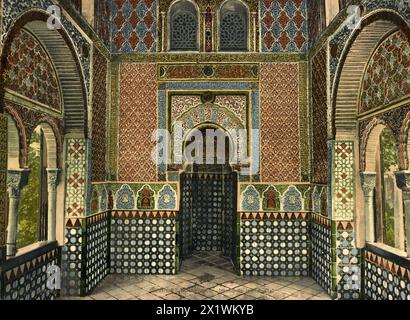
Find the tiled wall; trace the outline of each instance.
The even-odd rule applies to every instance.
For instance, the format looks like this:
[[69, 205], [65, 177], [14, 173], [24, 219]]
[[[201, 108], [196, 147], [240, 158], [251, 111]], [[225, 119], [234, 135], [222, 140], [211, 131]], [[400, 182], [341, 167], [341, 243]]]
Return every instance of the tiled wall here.
[[306, 52], [308, 41], [307, 1], [308, 0], [293, 0], [289, 1], [267, 0], [260, 1], [261, 37], [261, 48], [262, 52], [284, 52], [288, 51], [295, 52]]
[[113, 211], [111, 219], [110, 254], [110, 273], [117, 274], [175, 274], [178, 267], [178, 259], [176, 245], [176, 235], [177, 229], [176, 212], [117, 211]]
[[398, 262], [393, 262], [392, 259], [388, 259], [384, 258], [385, 254], [382, 254], [376, 250], [370, 248], [364, 251], [364, 296], [366, 299], [379, 300], [410, 300], [410, 265], [407, 259], [400, 259], [406, 261]]
[[309, 226], [308, 215], [304, 213], [242, 213], [240, 225], [240, 270], [242, 275], [267, 276], [308, 276], [310, 267], [309, 248]]
[[85, 276], [85, 293], [88, 294], [104, 279], [109, 272], [109, 246], [110, 224], [110, 212], [104, 212], [91, 216], [86, 219], [86, 233], [85, 242], [86, 252], [85, 269], [86, 267]]
[[57, 246], [57, 243], [51, 243], [51, 244], [14, 259], [9, 260], [3, 267], [4, 274], [1, 274], [4, 280], [3, 287], [3, 294], [0, 300], [47, 300], [54, 299], [57, 295], [57, 291], [48, 289], [47, 284], [48, 276], [47, 271], [50, 266], [60, 266], [60, 250]]
[[328, 219], [316, 214], [312, 214], [311, 225], [311, 275], [316, 282], [330, 295], [332, 294], [332, 228], [331, 221]]
[[112, 53], [128, 53], [155, 52], [157, 49], [157, 0], [125, 0], [123, 1], [112, 1], [111, 8], [112, 17], [111, 46]]

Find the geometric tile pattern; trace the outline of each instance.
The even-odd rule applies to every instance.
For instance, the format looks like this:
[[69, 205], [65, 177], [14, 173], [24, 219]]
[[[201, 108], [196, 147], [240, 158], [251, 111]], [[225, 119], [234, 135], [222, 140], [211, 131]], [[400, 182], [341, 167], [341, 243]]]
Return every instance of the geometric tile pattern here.
[[312, 132], [313, 140], [312, 144], [313, 156], [313, 162], [312, 166], [314, 183], [321, 183], [323, 184], [327, 183], [327, 47], [323, 46], [317, 53], [312, 60]]
[[312, 214], [311, 227], [311, 274], [314, 280], [330, 295], [332, 292], [332, 234], [331, 221], [325, 218], [315, 214]]
[[85, 204], [86, 190], [86, 174], [87, 144], [85, 139], [67, 139], [67, 157], [66, 162], [67, 166], [66, 177], [66, 189], [65, 212], [66, 217], [84, 216], [86, 203]]
[[53, 290], [49, 290], [46, 286], [47, 282], [47, 271], [50, 266], [60, 266], [60, 256], [61, 250], [55, 246], [53, 248], [49, 248], [47, 252], [39, 253], [29, 253], [18, 265], [8, 268], [7, 264], [5, 265], [4, 276], [4, 285], [3, 300], [53, 300], [57, 295], [57, 291]]
[[307, 4], [308, 0], [293, 0], [289, 1], [277, 0], [261, 0], [260, 4], [261, 30], [262, 46], [262, 52], [302, 52], [306, 51], [308, 41]]
[[81, 225], [80, 220], [74, 219], [76, 221], [75, 225], [66, 225], [65, 231], [65, 244], [62, 249], [62, 294], [69, 296], [78, 296], [83, 293], [82, 280], [82, 272], [83, 264], [82, 257], [84, 253], [83, 250], [83, 231]]
[[93, 64], [93, 94], [92, 117], [92, 182], [98, 182], [105, 181], [106, 169], [106, 125], [107, 116], [106, 118], [107, 110], [107, 60], [96, 47], [94, 47]]
[[334, 148], [334, 175], [333, 180], [334, 186], [333, 195], [334, 193], [333, 215], [332, 219], [337, 221], [340, 220], [352, 220], [355, 212], [355, 201], [354, 196], [355, 192], [354, 179], [354, 153], [353, 142], [336, 141]]
[[157, 45], [157, 2], [154, 0], [122, 0], [120, 1], [112, 1], [111, 7], [112, 15], [112, 43], [111, 48], [112, 52], [117, 53], [148, 52], [155, 52]]
[[[6, 190], [7, 176], [7, 152], [1, 152], [0, 155], [0, 250], [3, 245], [5, 245], [6, 241], [5, 237], [6, 235], [6, 223], [7, 201], [7, 194]], [[7, 119], [4, 114], [0, 114], [0, 150], [7, 150]]]
[[371, 252], [366, 251], [365, 268], [365, 273], [364, 294], [366, 299], [379, 300], [410, 300], [410, 271]]
[[157, 143], [151, 141], [151, 137], [157, 126], [157, 118], [156, 114], [157, 106], [157, 95], [156, 64], [123, 64], [120, 68], [120, 119], [119, 142], [119, 181], [142, 182], [153, 182], [157, 181], [157, 174], [156, 165], [152, 159], [151, 154]]
[[255, 220], [241, 220], [240, 225], [240, 269], [242, 274], [246, 276], [250, 275], [259, 276], [308, 276], [310, 267], [309, 258], [309, 225], [307, 220], [303, 219]]
[[360, 250], [355, 245], [355, 234], [352, 222], [336, 222], [336, 261], [337, 283], [337, 299], [347, 300], [360, 299], [361, 293], [361, 277]]
[[51, 61], [42, 45], [28, 32], [24, 30], [20, 30], [14, 37], [10, 46], [10, 50], [7, 59], [6, 68], [4, 72], [5, 87], [25, 96], [26, 97], [44, 104], [53, 109], [61, 112], [61, 107], [62, 99], [55, 70]]
[[134, 214], [127, 216], [124, 214], [113, 214], [111, 220], [110, 273], [123, 274], [175, 274], [177, 265], [176, 246], [176, 220], [174, 214], [174, 218], [159, 218], [148, 217], [142, 218], [144, 211], [138, 214]]
[[109, 271], [108, 261], [109, 255], [109, 245], [108, 238], [110, 231], [109, 227], [110, 219], [110, 213], [104, 212], [87, 218], [86, 223], [87, 230], [86, 233], [86, 256], [85, 265], [86, 269], [85, 282], [85, 291], [87, 295], [106, 277]]
[[270, 64], [265, 63], [261, 67], [261, 173], [262, 181], [271, 182], [293, 182], [300, 181], [299, 135], [299, 64], [284, 63]]
[[366, 112], [370, 110], [393, 102], [410, 94], [410, 45], [404, 32], [396, 32], [385, 40], [378, 48], [373, 55], [364, 74], [361, 101], [360, 112]]

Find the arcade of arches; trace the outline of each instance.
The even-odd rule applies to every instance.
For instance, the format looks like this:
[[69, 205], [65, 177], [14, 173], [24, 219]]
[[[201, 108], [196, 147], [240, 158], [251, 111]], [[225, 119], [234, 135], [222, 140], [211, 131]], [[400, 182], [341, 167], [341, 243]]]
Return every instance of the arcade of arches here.
[[[383, 0], [350, 1], [266, 0], [105, 0], [97, 1], [3, 0], [0, 13], [0, 151], [0, 299], [9, 300], [88, 296], [107, 281], [123, 277], [157, 277], [164, 282], [197, 267], [213, 256], [234, 279], [287, 279], [288, 283], [308, 283], [321, 289], [314, 294], [337, 299], [410, 300], [410, 9], [403, 1]], [[217, 140], [207, 141], [206, 148], [195, 148], [196, 133], [221, 132], [223, 148]], [[201, 158], [223, 159], [217, 164], [188, 163], [188, 149]], [[61, 269], [61, 288], [50, 289], [46, 282]], [[207, 293], [224, 285], [205, 280]], [[239, 298], [243, 290], [230, 290], [231, 298]], [[232, 161], [244, 152], [243, 162]]]

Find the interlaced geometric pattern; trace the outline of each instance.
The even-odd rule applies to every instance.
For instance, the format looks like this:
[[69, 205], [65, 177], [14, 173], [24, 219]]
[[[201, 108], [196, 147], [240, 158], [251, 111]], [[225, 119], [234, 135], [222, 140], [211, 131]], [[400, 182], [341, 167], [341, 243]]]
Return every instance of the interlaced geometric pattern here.
[[49, 290], [46, 286], [47, 282], [47, 271], [50, 266], [59, 266], [60, 256], [60, 248], [52, 248], [49, 251], [21, 261], [20, 260], [20, 265], [15, 266], [11, 269], [6, 269], [4, 275], [4, 300], [49, 300], [54, 299], [57, 295], [57, 291], [53, 290]]
[[242, 274], [247, 276], [251, 275], [258, 276], [308, 276], [309, 272], [309, 264], [308, 221], [300, 219], [284, 220], [258, 220], [241, 220], [241, 232], [240, 241], [241, 253], [240, 262]]
[[198, 50], [197, 43], [197, 37], [198, 25], [196, 15], [190, 12], [181, 12], [176, 14], [172, 17], [171, 26], [171, 50], [189, 51], [189, 50], [193, 51]]
[[151, 218], [127, 217], [124, 216], [120, 217], [112, 217], [111, 222], [111, 238], [110, 273], [125, 274], [174, 274], [176, 270], [176, 220], [172, 218], [156, 219]]
[[92, 174], [92, 180], [95, 182], [100, 182], [105, 180], [106, 168], [105, 169], [106, 141], [106, 124], [107, 102], [107, 62], [104, 56], [95, 48], [93, 60], [94, 65], [93, 72], [93, 88], [92, 131], [92, 160], [93, 165]]
[[325, 45], [314, 57], [312, 61], [312, 116], [313, 124], [312, 128], [313, 132], [313, 170], [314, 182], [326, 184], [327, 182], [327, 101], [327, 49]]
[[157, 181], [157, 176], [156, 165], [151, 156], [152, 151], [157, 144], [151, 140], [151, 136], [157, 126], [157, 91], [156, 68], [156, 64], [122, 64], [120, 70], [120, 118], [119, 141], [119, 181], [146, 182], [152, 182]]
[[108, 236], [110, 231], [109, 226], [110, 215], [108, 212], [104, 212], [97, 215], [87, 218], [87, 230], [86, 241], [87, 255], [85, 263], [86, 263], [86, 282], [85, 287], [86, 293], [90, 293], [105, 277], [109, 273], [108, 259], [109, 249]]
[[365, 280], [364, 293], [366, 298], [376, 300], [410, 300], [410, 270], [371, 252], [366, 252], [365, 261]]
[[354, 192], [355, 184], [354, 177], [354, 153], [353, 142], [347, 142], [337, 141], [334, 150], [335, 153], [334, 158], [334, 211], [333, 216], [334, 220], [352, 220], [354, 217], [355, 209]]
[[247, 26], [246, 15], [240, 12], [227, 12], [221, 17], [220, 32], [220, 49], [226, 51], [247, 51]]
[[331, 238], [332, 236], [331, 221], [313, 213], [312, 215], [311, 230], [312, 234], [311, 235], [312, 275], [313, 279], [325, 289], [329, 295], [331, 294], [332, 286], [332, 247]]
[[261, 90], [260, 94], [261, 98], [261, 175], [262, 181], [275, 182], [300, 181], [299, 136], [299, 69], [298, 64], [289, 64], [281, 63], [279, 64], [263, 64], [261, 67]]

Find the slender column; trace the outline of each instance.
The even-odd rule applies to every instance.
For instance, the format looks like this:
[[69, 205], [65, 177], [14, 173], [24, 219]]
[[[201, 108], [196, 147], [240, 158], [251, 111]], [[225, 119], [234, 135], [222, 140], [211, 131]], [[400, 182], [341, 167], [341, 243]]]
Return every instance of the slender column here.
[[251, 15], [252, 15], [253, 29], [253, 38], [252, 51], [256, 52], [257, 50], [257, 12], [252, 12]]
[[374, 213], [374, 196], [376, 181], [376, 173], [372, 172], [363, 172], [359, 175], [361, 176], [362, 189], [364, 194], [365, 204], [364, 213], [365, 211], [365, 219], [366, 241], [369, 242], [375, 242]]
[[18, 211], [19, 211], [20, 199], [21, 191], [28, 181], [29, 171], [28, 169], [18, 169], [14, 170], [8, 170], [7, 185], [8, 190], [9, 194], [9, 208], [8, 217], [7, 240], [7, 256], [14, 256], [17, 251], [16, 243], [17, 237]]
[[396, 173], [396, 181], [398, 188], [402, 189], [403, 195], [404, 211], [405, 215], [406, 227], [407, 251], [407, 255], [410, 259], [410, 250], [409, 246], [410, 242], [410, 171], [402, 171]]
[[47, 168], [48, 190], [48, 223], [47, 234], [48, 232], [47, 241], [56, 241], [56, 204], [57, 194], [56, 190], [57, 188], [60, 169], [53, 169]]
[[166, 14], [165, 12], [161, 12], [161, 23], [162, 27], [161, 30], [161, 52], [165, 52], [165, 45], [166, 47], [165, 40], [165, 14]]

